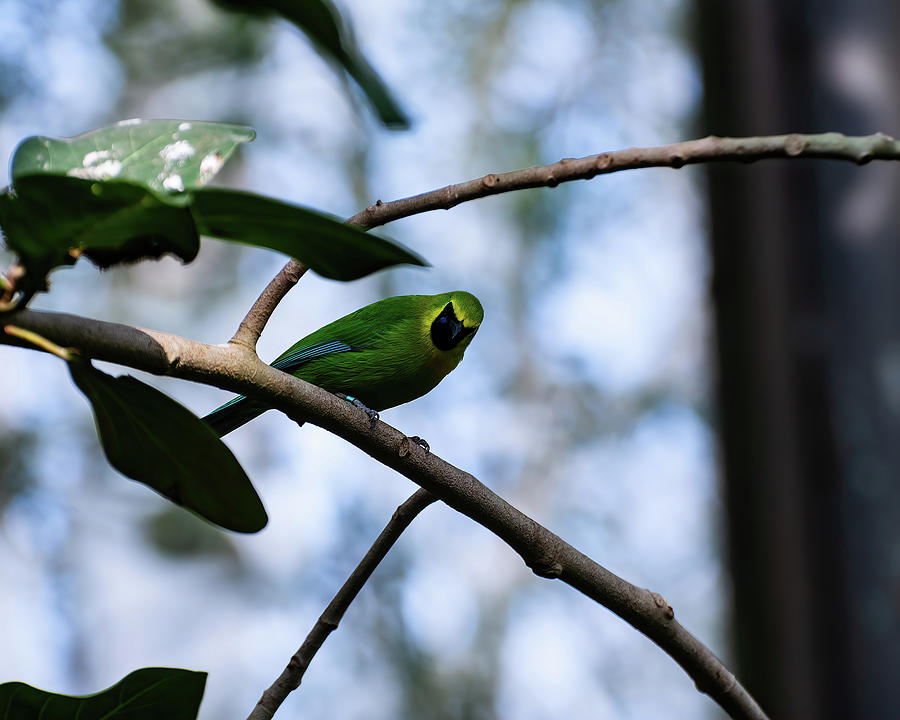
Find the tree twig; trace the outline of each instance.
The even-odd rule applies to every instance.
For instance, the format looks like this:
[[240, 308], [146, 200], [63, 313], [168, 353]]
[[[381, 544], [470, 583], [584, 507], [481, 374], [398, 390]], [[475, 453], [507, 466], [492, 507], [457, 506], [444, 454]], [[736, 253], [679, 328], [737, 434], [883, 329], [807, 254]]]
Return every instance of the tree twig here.
[[[680, 168], [685, 165], [705, 162], [734, 160], [748, 162], [770, 158], [820, 158], [845, 160], [861, 164], [877, 159], [900, 159], [900, 143], [883, 133], [864, 136], [849, 137], [839, 133], [823, 133], [810, 135], [794, 134], [745, 138], [726, 138], [714, 136], [657, 147], [628, 149], [593, 155], [577, 159], [566, 158], [552, 164], [486, 176], [417, 195], [389, 202], [380, 201], [348, 219], [348, 223], [370, 229], [404, 217], [438, 209], [451, 209], [462, 202], [516, 190], [539, 187], [553, 187], [563, 182], [586, 179], [623, 170], [656, 167]], [[269, 285], [252, 308], [231, 342], [243, 342], [254, 348], [262, 328], [277, 304], [296, 283], [305, 268], [289, 283], [282, 276], [291, 277], [297, 261], [291, 259]], [[280, 678], [266, 693], [274, 693], [277, 688], [294, 682], [288, 677], [295, 663], [300, 663], [296, 682], [284, 694], [297, 687], [310, 659], [298, 658], [314, 637], [322, 635], [315, 652], [333, 628], [322, 624], [327, 610]], [[261, 714], [267, 697], [265, 693], [251, 718], [270, 718], [272, 713]], [[661, 607], [669, 608], [661, 596], [653, 595]], [[536, 574], [544, 574], [534, 567]]]
[[[424, 451], [398, 431], [381, 422], [372, 429], [367, 417], [320, 389], [264, 365], [254, 354], [255, 342], [275, 307], [306, 269], [292, 260], [262, 293], [228, 346], [212, 346], [157, 332], [70, 316], [24, 311], [11, 315], [17, 325], [39, 332], [62, 345], [80, 348], [88, 355], [156, 373], [194, 380], [257, 397], [293, 416], [297, 416], [328, 429], [425, 488], [447, 504], [485, 526], [510, 545], [539, 577], [559, 578], [610, 609], [660, 645], [689, 673], [701, 691], [708, 693], [734, 718], [765, 718], [765, 714], [715, 655], [674, 620], [674, 613], [661, 596], [623, 581], [505, 502], [469, 474]], [[834, 133], [738, 138], [711, 137], [652, 148], [633, 148], [482, 177], [403, 199], [372, 205], [346, 221], [368, 229], [405, 217], [437, 209], [448, 209], [470, 200], [526, 188], [545, 187], [623, 170], [656, 167], [679, 168], [689, 164], [726, 161], [752, 162], [771, 158], [822, 158], [864, 163], [877, 159], [900, 160], [900, 143], [883, 133], [855, 137]], [[22, 339], [0, 335], [0, 343], [27, 345]]]
[[[485, 176], [409, 197], [387, 202], [378, 201], [345, 221], [368, 230], [402, 218], [439, 209], [450, 209], [466, 201], [518, 190], [540, 187], [554, 187], [564, 182], [586, 179], [625, 170], [658, 167], [680, 168], [687, 165], [709, 162], [738, 161], [747, 163], [771, 158], [813, 158], [842, 160], [863, 164], [875, 159], [900, 160], [900, 142], [882, 132], [860, 137], [833, 133], [797, 134], [736, 138], [714, 136], [657, 147], [624, 149], [577, 158], [565, 158], [555, 163]], [[292, 258], [263, 291], [242, 322], [230, 342], [244, 345], [253, 349], [266, 323], [277, 305], [308, 268]]]
[[294, 287], [308, 268], [296, 259], [291, 259], [265, 288], [248, 312], [240, 324], [238, 329], [229, 342], [246, 346], [255, 352], [257, 342], [266, 324], [277, 306], [290, 289]]
[[336, 630], [345, 612], [376, 568], [403, 532], [418, 514], [438, 499], [421, 487], [399, 506], [388, 523], [359, 564], [323, 612], [306, 638], [276, 681], [266, 690], [247, 720], [270, 720], [289, 694], [299, 686], [305, 672], [316, 653], [331, 633]]
[[[62, 346], [77, 348], [84, 356], [123, 364], [149, 372], [197, 381], [258, 398], [273, 407], [329, 430], [408, 478], [456, 510], [486, 527], [515, 550], [534, 573], [542, 577], [559, 579], [611, 610], [650, 638], [682, 666], [701, 691], [707, 693], [734, 718], [765, 720], [764, 712], [716, 656], [674, 619], [674, 612], [660, 595], [637, 587], [621, 579], [506, 502], [471, 475], [426, 451], [404, 434], [380, 420], [373, 427], [367, 414], [320, 388], [268, 366], [243, 345], [208, 345], [173, 335], [59, 313], [24, 310], [12, 314], [9, 322], [33, 331]], [[0, 343], [25, 345], [19, 338], [0, 334]]]
[[[387, 202], [378, 201], [345, 221], [368, 230], [399, 219], [439, 209], [448, 210], [463, 202], [512, 191], [540, 187], [554, 187], [564, 182], [586, 179], [625, 170], [658, 167], [680, 168], [687, 165], [709, 162], [737, 161], [747, 163], [765, 159], [819, 158], [850, 161], [861, 165], [877, 159], [900, 160], [900, 142], [882, 132], [860, 137], [833, 133], [793, 134], [739, 138], [709, 136], [705, 138], [648, 148], [631, 148], [576, 158], [565, 158], [555, 163], [485, 176], [405, 198]], [[263, 328], [277, 305], [305, 272], [305, 266], [293, 259], [284, 266], [250, 309], [231, 341], [254, 349]]]
[[625, 170], [658, 167], [680, 168], [687, 165], [709, 162], [736, 161], [747, 163], [763, 159], [782, 158], [786, 159], [811, 158], [843, 160], [862, 165], [872, 160], [900, 160], [900, 142], [882, 132], [866, 136], [847, 136], [834, 132], [815, 134], [794, 134], [740, 138], [709, 136], [705, 138], [648, 148], [631, 148], [578, 158], [565, 158], [555, 163], [496, 174], [492, 173], [482, 177], [413, 196], [388, 202], [379, 201], [352, 217], [346, 222], [370, 229], [398, 219], [433, 210], [450, 209], [463, 202], [516, 190], [540, 187], [554, 187], [563, 182], [585, 179]]

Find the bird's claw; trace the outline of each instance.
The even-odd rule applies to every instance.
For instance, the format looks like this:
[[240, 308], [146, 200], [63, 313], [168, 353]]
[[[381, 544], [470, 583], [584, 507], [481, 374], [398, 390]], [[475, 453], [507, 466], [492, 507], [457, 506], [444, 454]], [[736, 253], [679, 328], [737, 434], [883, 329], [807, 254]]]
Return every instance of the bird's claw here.
[[430, 446], [428, 442], [424, 439], [418, 436], [410, 436], [409, 440], [414, 442], [422, 448], [426, 453], [430, 453]]
[[358, 401], [355, 401], [354, 404], [361, 409], [366, 412], [369, 417], [370, 421], [373, 425], [377, 423], [380, 417], [378, 412], [366, 406], [362, 403]]
[[378, 412], [370, 408], [356, 398], [342, 393], [336, 393], [337, 396], [349, 402], [356, 407], [364, 411], [369, 417], [370, 421], [373, 425], [376, 424], [380, 417]]

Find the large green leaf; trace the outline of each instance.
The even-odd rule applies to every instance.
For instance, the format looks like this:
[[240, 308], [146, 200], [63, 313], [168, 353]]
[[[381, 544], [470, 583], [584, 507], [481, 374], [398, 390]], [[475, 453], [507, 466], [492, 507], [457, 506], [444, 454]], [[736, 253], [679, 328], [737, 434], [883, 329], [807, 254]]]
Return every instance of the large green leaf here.
[[108, 126], [70, 139], [30, 138], [21, 143], [12, 160], [13, 185], [0, 192], [0, 224], [8, 247], [15, 251], [27, 272], [15, 287], [27, 298], [46, 288], [46, 275], [55, 267], [73, 264], [82, 254], [102, 267], [172, 254], [189, 263], [199, 251], [199, 228], [205, 234], [276, 250], [299, 259], [324, 276], [342, 280], [355, 279], [379, 269], [400, 263], [425, 264], [421, 258], [392, 240], [367, 235], [323, 214], [253, 194], [202, 188], [239, 144], [254, 138], [255, 132], [246, 126], [171, 120], [134, 120]]
[[307, 35], [320, 52], [338, 63], [358, 85], [365, 94], [383, 124], [394, 129], [405, 129], [409, 127], [409, 119], [384, 82], [362, 53], [334, 4], [329, 0], [214, 0], [220, 7], [257, 15], [278, 14], [292, 23]]
[[151, 119], [123, 121], [70, 138], [29, 137], [19, 144], [10, 163], [13, 186], [0, 193], [0, 223], [8, 246], [16, 252], [28, 272], [17, 287], [28, 296], [46, 287], [46, 275], [56, 266], [72, 264], [81, 253], [103, 267], [173, 253], [185, 262], [193, 260], [199, 249], [199, 238], [190, 215], [183, 207], [191, 199], [182, 191], [203, 186], [215, 175], [239, 144], [253, 139], [256, 131], [246, 126], [220, 123]]
[[47, 692], [20, 682], [0, 683], [0, 720], [160, 720], [192, 720], [196, 718], [205, 687], [207, 673], [173, 668], [145, 668], [133, 672], [111, 687], [94, 695], [82, 696], [70, 696]]
[[176, 192], [201, 186], [211, 180], [239, 145], [255, 139], [255, 131], [248, 126], [211, 122], [154, 119], [134, 119], [95, 129], [72, 138], [29, 137], [22, 141], [14, 152], [11, 165], [11, 173], [14, 185], [23, 177], [39, 174], [60, 175], [89, 180], [120, 180], [144, 186], [159, 193]]
[[42, 286], [46, 273], [58, 265], [72, 264], [80, 253], [104, 267], [115, 263], [172, 253], [185, 262], [193, 260], [199, 249], [199, 237], [189, 210], [166, 203], [153, 192], [134, 184], [118, 181], [94, 181], [72, 177], [39, 174], [19, 177], [14, 186], [0, 193], [0, 223], [8, 245], [23, 261], [36, 288]]
[[113, 377], [94, 368], [89, 362], [73, 361], [68, 365], [74, 382], [91, 402], [101, 443], [110, 463], [123, 474], [147, 485], [174, 502], [225, 528], [240, 532], [257, 532], [267, 524], [267, 515], [259, 498], [247, 476], [231, 452], [202, 420], [166, 395], [130, 376]]
[[193, 192], [191, 209], [198, 228], [202, 234], [275, 249], [296, 258], [321, 275], [343, 281], [356, 279], [388, 266], [405, 263], [423, 266], [427, 264], [422, 258], [400, 244], [365, 232], [361, 229], [316, 211], [250, 193], [216, 188], [203, 188]]

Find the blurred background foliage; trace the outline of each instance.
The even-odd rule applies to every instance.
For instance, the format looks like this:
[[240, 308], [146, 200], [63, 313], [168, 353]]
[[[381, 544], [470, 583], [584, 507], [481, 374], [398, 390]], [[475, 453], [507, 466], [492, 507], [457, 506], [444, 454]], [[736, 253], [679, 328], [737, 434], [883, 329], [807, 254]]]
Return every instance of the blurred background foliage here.
[[[728, 592], [721, 568], [714, 442], [709, 422], [707, 268], [700, 172], [656, 170], [507, 195], [393, 223], [389, 233], [433, 262], [430, 270], [399, 268], [346, 286], [307, 275], [276, 312], [260, 343], [260, 355], [270, 359], [301, 335], [361, 305], [391, 294], [469, 289], [485, 304], [487, 321], [462, 366], [428, 397], [385, 413], [384, 420], [428, 439], [435, 453], [474, 473], [509, 500], [620, 575], [664, 594], [686, 626], [725, 657]], [[390, 200], [493, 172], [634, 145], [652, 145], [685, 138], [700, 101], [699, 69], [686, 35], [689, 6], [674, 0], [544, 0], [342, 3], [363, 51], [413, 119], [411, 132], [388, 132], [373, 119], [361, 94], [288, 23], [228, 14], [206, 0], [0, 2], [0, 156], [29, 134], [69, 136], [126, 117], [171, 117], [248, 123], [260, 133], [217, 181], [347, 216], [378, 199]], [[96, 443], [90, 411], [55, 358], [3, 347], [0, 397], [0, 638], [0, 676], [65, 693], [92, 693], [139, 667], [163, 664], [210, 671], [201, 717], [241, 716], [278, 673], [391, 513], [414, 487], [328, 434], [271, 412], [228, 438], [264, 499], [271, 521], [259, 536], [241, 537], [219, 532], [109, 470]], [[375, 575], [278, 716], [376, 718], [713, 717], [718, 712], [668, 657], [619, 620], [562, 585], [536, 579], [495, 537], [439, 504], [424, 511]], [[206, 240], [197, 261], [185, 268], [171, 259], [100, 273], [85, 263], [54, 273], [52, 288], [33, 305], [159, 329], [210, 342], [224, 342], [284, 257]], [[214, 389], [142, 375], [202, 415], [228, 396]]]

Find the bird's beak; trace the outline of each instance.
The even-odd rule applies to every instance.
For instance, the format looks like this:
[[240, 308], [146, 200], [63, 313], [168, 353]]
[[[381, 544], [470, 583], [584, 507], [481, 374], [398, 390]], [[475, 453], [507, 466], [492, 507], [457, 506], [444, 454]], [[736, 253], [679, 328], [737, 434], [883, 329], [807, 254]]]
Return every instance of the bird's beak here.
[[454, 325], [452, 332], [452, 338], [454, 343], [458, 343], [467, 336], [475, 333], [479, 326], [466, 326], [463, 322], [457, 321]]

